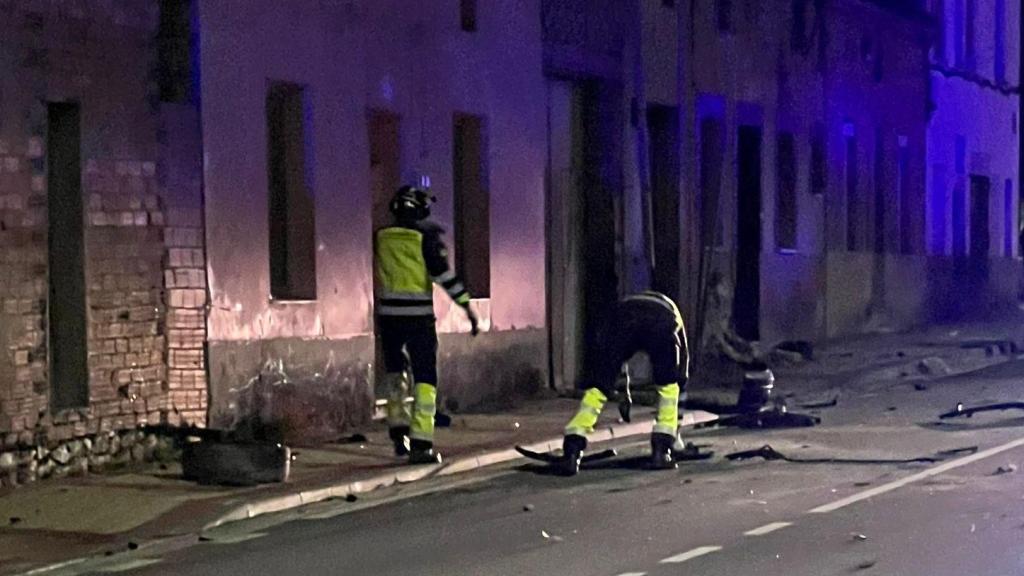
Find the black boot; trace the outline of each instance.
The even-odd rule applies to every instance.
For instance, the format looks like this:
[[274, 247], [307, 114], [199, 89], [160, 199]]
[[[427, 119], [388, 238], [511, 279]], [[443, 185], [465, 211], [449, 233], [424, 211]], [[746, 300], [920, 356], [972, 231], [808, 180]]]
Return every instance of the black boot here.
[[409, 437], [408, 437], [410, 430], [409, 426], [396, 426], [389, 429], [389, 436], [394, 446], [394, 451], [396, 456], [402, 457], [409, 454]]
[[676, 442], [676, 438], [670, 434], [653, 433], [651, 437], [651, 446], [652, 450], [651, 467], [656, 470], [675, 469], [677, 465], [673, 458], [673, 446]]
[[410, 446], [409, 459], [409, 464], [438, 464], [442, 463], [442, 455], [434, 450], [432, 442], [413, 439]]
[[587, 445], [587, 441], [585, 437], [580, 435], [571, 434], [565, 436], [563, 442], [563, 458], [557, 465], [560, 472], [566, 476], [574, 476], [579, 473], [583, 452]]

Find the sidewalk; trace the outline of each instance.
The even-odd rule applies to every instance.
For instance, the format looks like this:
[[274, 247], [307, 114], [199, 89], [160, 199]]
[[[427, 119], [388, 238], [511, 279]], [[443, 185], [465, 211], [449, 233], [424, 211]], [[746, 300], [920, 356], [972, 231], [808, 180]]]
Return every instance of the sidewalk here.
[[[201, 486], [180, 479], [179, 465], [52, 481], [45, 481], [0, 493], [0, 574], [18, 573], [84, 556], [124, 550], [147, 541], [197, 533], [222, 524], [334, 498], [345, 498], [400, 483], [456, 474], [522, 458], [513, 448], [520, 443], [542, 452], [561, 447], [562, 429], [575, 410], [578, 402], [570, 398], [531, 401], [509, 413], [497, 415], [454, 415], [451, 427], [437, 429], [437, 443], [445, 456], [445, 463], [438, 466], [408, 466], [394, 456], [383, 425], [378, 425], [361, 439], [353, 437], [319, 447], [294, 447], [291, 476], [288, 483], [241, 488]], [[591, 436], [594, 442], [649, 434], [653, 416], [650, 409], [638, 407], [632, 424], [614, 423], [615, 409], [607, 410], [600, 428]], [[688, 413], [685, 424], [714, 419], [710, 413]]]

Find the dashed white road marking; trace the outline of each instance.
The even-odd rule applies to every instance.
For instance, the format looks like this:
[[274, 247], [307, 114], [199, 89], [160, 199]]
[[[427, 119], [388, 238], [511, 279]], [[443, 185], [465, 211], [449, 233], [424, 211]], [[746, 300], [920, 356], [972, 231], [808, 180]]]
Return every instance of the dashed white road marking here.
[[792, 526], [792, 522], [774, 522], [746, 532], [743, 535], [750, 536], [760, 536], [768, 534], [787, 527]]
[[918, 473], [850, 496], [828, 504], [811, 509], [808, 513], [813, 514], [819, 514], [832, 512], [861, 501], [896, 490], [902, 487], [936, 475], [980, 461], [995, 455], [1024, 445], [1024, 437], [1019, 439], [955, 460], [930, 468]]
[[722, 546], [702, 546], [683, 553], [666, 558], [659, 562], [663, 564], [671, 564], [682, 563], [695, 558], [722, 550]]

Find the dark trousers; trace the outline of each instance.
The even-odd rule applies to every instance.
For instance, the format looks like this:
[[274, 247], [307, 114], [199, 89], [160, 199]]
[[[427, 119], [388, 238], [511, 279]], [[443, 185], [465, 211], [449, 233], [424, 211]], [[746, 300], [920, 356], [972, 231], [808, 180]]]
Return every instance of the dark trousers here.
[[639, 352], [647, 353], [651, 364], [653, 382], [657, 387], [672, 384], [684, 385], [686, 380], [681, 364], [682, 344], [679, 331], [661, 326], [646, 324], [640, 319], [623, 319], [616, 330], [605, 332], [603, 336], [602, 355], [587, 380], [586, 386], [598, 388], [609, 397], [614, 394], [615, 384], [623, 364]]
[[403, 372], [411, 367], [413, 382], [437, 385], [437, 357], [438, 343], [435, 318], [431, 317], [412, 317], [378, 316], [378, 325], [382, 348], [385, 371], [389, 373]]

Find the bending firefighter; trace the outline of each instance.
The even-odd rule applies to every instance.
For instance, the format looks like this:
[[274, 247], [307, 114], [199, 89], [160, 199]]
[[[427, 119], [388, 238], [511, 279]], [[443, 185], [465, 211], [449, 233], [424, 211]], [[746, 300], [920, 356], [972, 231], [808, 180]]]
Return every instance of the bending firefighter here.
[[689, 360], [684, 325], [679, 309], [669, 297], [657, 292], [649, 291], [626, 297], [619, 302], [598, 338], [599, 350], [597, 365], [590, 368], [586, 389], [578, 411], [566, 427], [563, 445], [564, 458], [561, 462], [563, 472], [569, 475], [578, 474], [583, 452], [587, 445], [586, 435], [592, 432], [608, 399], [615, 394], [615, 381], [623, 365], [638, 352], [646, 352], [650, 359], [653, 379], [658, 389], [659, 397], [656, 421], [651, 435], [652, 467], [659, 469], [674, 468], [673, 450], [682, 450], [681, 444], [677, 444], [678, 406], [681, 391], [687, 381]]
[[[460, 280], [449, 267], [447, 249], [442, 239], [443, 229], [429, 220], [430, 205], [436, 200], [426, 191], [406, 185], [398, 190], [389, 207], [394, 217], [393, 224], [376, 232], [375, 239], [376, 310], [388, 392], [387, 419], [396, 455], [409, 457], [410, 463], [439, 463], [442, 456], [433, 449], [437, 387], [437, 353], [438, 345], [433, 304], [433, 282], [438, 284], [467, 312], [474, 336], [478, 334], [478, 320], [469, 307], [470, 297]], [[414, 378], [412, 410], [404, 403], [410, 388], [409, 368]]]

